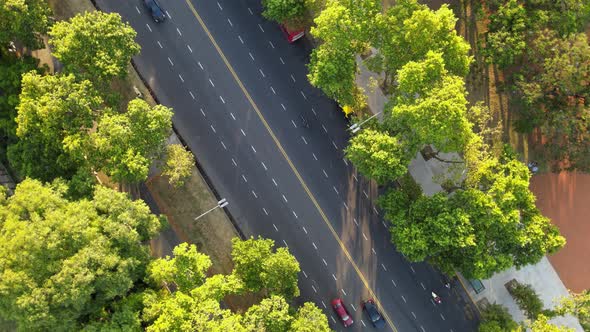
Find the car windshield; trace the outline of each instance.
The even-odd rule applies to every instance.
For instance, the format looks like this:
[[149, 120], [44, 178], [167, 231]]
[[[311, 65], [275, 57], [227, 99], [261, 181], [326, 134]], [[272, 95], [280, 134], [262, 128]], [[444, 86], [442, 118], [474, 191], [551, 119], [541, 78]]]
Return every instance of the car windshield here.
[[341, 318], [345, 321], [349, 320], [350, 317], [347, 315], [346, 315]]

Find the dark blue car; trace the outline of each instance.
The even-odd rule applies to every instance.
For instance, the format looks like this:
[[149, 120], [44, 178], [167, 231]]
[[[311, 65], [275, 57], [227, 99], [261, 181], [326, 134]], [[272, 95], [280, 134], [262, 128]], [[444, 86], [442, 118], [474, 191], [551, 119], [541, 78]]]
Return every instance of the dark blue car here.
[[382, 316], [379, 312], [375, 303], [371, 298], [363, 303], [363, 309], [367, 315], [369, 319], [375, 328], [383, 328], [385, 325], [385, 321]]
[[150, 13], [155, 22], [161, 22], [165, 20], [166, 18], [164, 11], [160, 4], [159, 4], [157, 0], [143, 0], [144, 4]]

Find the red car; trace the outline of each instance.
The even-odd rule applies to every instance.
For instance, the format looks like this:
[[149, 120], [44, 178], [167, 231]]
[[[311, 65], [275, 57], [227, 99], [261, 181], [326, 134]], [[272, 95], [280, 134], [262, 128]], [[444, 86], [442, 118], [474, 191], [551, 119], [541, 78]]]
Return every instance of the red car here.
[[305, 33], [303, 29], [300, 29], [292, 31], [288, 29], [285, 25], [281, 24], [280, 23], [280, 28], [283, 32], [285, 36], [289, 43], [292, 43], [299, 39], [303, 37]]
[[332, 300], [332, 306], [340, 318], [344, 326], [347, 327], [353, 324], [353, 321], [345, 307], [342, 300], [339, 298]]

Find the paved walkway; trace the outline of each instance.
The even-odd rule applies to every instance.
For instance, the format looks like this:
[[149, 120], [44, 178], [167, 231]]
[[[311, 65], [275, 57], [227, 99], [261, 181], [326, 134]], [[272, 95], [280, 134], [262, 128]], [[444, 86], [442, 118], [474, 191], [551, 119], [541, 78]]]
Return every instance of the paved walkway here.
[[[545, 256], [539, 263], [525, 267], [519, 270], [513, 268], [497, 274], [487, 280], [482, 281], [485, 289], [477, 295], [468, 282], [463, 283], [467, 286], [466, 290], [475, 303], [479, 304], [483, 302], [503, 304], [507, 308], [516, 321], [523, 321], [525, 317], [516, 304], [514, 300], [508, 293], [504, 285], [507, 281], [515, 279], [522, 283], [531, 284], [540, 296], [546, 308], [553, 308], [555, 299], [568, 295], [567, 289]], [[425, 160], [419, 152], [410, 163], [409, 172], [420, 185], [426, 195], [432, 195], [442, 190], [441, 186], [433, 181], [433, 177], [444, 172], [448, 164], [442, 163], [435, 159]], [[359, 65], [359, 73], [357, 77], [357, 83], [364, 88], [368, 98], [368, 104], [371, 110], [375, 114], [382, 111], [387, 99], [379, 88], [370, 90], [370, 78], [378, 78], [377, 74], [369, 72], [367, 68], [361, 63], [360, 57], [356, 57]], [[551, 320], [552, 323], [569, 327], [577, 331], [583, 331], [577, 319], [571, 317], [558, 317]], [[455, 152], [441, 157], [448, 159], [454, 159], [458, 156]]]

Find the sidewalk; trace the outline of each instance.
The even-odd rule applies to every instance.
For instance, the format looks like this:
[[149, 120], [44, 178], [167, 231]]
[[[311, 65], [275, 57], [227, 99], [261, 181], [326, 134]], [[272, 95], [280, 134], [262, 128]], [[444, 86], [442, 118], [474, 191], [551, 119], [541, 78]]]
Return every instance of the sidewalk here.
[[[547, 309], [555, 306], [554, 300], [567, 295], [567, 290], [547, 258], [545, 256], [539, 263], [525, 267], [517, 271], [513, 268], [497, 274], [487, 280], [482, 281], [485, 288], [478, 295], [466, 279], [462, 283], [466, 292], [473, 301], [474, 306], [480, 306], [486, 303], [495, 303], [505, 305], [515, 320], [519, 322], [525, 319], [524, 315], [520, 310], [503, 285], [511, 279], [516, 279], [522, 283], [531, 284], [540, 296]], [[449, 165], [435, 159], [425, 160], [419, 152], [409, 165], [409, 171], [412, 176], [421, 186], [425, 195], [430, 196], [443, 190], [441, 186], [433, 181], [433, 177], [444, 172]], [[368, 98], [368, 104], [373, 114], [380, 113], [387, 102], [387, 97], [383, 95], [381, 89], [369, 89], [371, 77], [377, 79], [379, 75], [368, 71], [358, 56], [357, 59], [359, 71], [356, 80], [360, 87], [364, 88]], [[558, 317], [551, 320], [552, 323], [569, 327], [579, 331], [583, 331], [576, 318], [570, 317]], [[458, 159], [458, 153], [450, 153], [440, 157], [447, 159]]]

